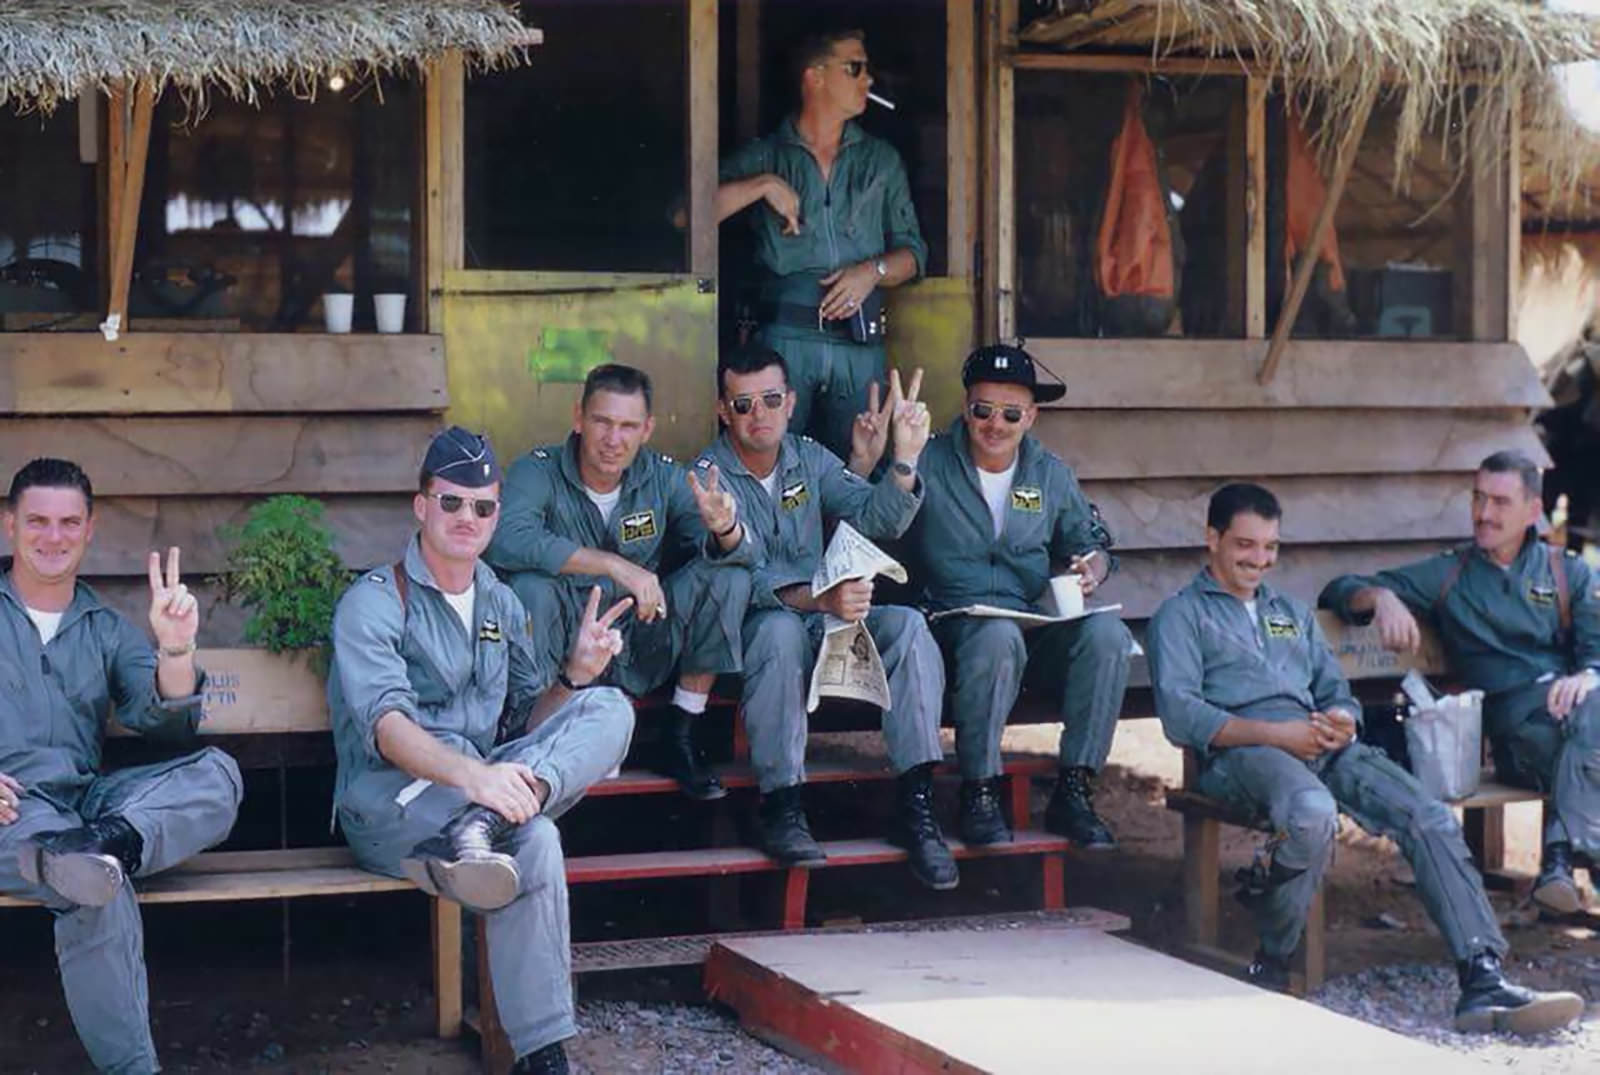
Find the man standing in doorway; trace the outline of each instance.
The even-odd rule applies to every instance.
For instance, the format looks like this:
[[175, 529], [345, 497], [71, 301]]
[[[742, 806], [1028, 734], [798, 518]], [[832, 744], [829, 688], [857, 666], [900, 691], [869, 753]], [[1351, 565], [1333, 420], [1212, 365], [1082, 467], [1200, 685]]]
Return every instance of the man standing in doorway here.
[[234, 823], [243, 787], [233, 758], [214, 747], [159, 763], [102, 773], [102, 741], [114, 706], [119, 725], [148, 737], [184, 740], [198, 727], [206, 678], [194, 660], [199, 615], [196, 599], [180, 581], [179, 549], [170, 548], [164, 571], [156, 552], [149, 555], [151, 645], [142, 631], [102, 602], [77, 576], [94, 533], [92, 486], [83, 470], [67, 460], [43, 458], [27, 463], [12, 480], [3, 525], [15, 555], [0, 561], [0, 745], [0, 893], [38, 901], [52, 911], [62, 987], [75, 1028], [97, 1070], [144, 1075], [160, 1070], [150, 1026], [141, 915], [128, 880], [164, 870], [225, 839]]
[[795, 397], [793, 431], [810, 435], [843, 459], [849, 457], [854, 419], [866, 409], [868, 384], [884, 381], [885, 367], [881, 290], [907, 282], [926, 271], [927, 248], [919, 230], [904, 166], [896, 150], [886, 142], [863, 132], [856, 120], [866, 108], [872, 80], [862, 32], [849, 30], [805, 38], [794, 53], [801, 107], [772, 134], [743, 147], [721, 163], [715, 211], [719, 222], [759, 201], [765, 204], [755, 217], [757, 259], [765, 273], [759, 298], [757, 341], [784, 356]]

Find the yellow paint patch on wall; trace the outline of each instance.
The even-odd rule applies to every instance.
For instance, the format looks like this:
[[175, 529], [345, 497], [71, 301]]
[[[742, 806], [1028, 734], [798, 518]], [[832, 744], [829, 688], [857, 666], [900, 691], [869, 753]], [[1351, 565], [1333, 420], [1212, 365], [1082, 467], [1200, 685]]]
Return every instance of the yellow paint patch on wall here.
[[960, 278], [932, 278], [890, 291], [887, 303], [889, 323], [887, 351], [890, 366], [900, 370], [903, 378], [919, 366], [925, 371], [921, 398], [928, 404], [936, 432], [953, 420], [961, 409], [964, 394], [960, 381], [961, 366], [974, 344], [975, 325], [974, 281]]

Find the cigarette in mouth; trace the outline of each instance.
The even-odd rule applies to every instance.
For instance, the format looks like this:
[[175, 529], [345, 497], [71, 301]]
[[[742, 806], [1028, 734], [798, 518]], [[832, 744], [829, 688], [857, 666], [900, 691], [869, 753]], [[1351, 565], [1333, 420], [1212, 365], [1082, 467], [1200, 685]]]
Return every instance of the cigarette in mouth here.
[[890, 110], [895, 110], [896, 105], [887, 99], [875, 93], [869, 92], [867, 95], [870, 100]]

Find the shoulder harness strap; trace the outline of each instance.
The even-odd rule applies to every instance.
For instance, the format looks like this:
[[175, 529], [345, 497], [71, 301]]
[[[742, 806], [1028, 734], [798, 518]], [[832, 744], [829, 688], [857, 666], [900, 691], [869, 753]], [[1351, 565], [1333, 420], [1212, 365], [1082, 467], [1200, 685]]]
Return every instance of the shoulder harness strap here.
[[408, 611], [409, 583], [403, 559], [395, 562], [392, 567], [392, 571], [403, 612]]
[[1459, 579], [1472, 553], [1472, 547], [1468, 546], [1457, 554], [1433, 603], [1432, 609], [1435, 619], [1439, 618], [1448, 595]]
[[1556, 594], [1560, 626], [1563, 636], [1571, 633], [1573, 620], [1567, 574], [1564, 562], [1564, 550], [1554, 544], [1547, 544], [1547, 551]]

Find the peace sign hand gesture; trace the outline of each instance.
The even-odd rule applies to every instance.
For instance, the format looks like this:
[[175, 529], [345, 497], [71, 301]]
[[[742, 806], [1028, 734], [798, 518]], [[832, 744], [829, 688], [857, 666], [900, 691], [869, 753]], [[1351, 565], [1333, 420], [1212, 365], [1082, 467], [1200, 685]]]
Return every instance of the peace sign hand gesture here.
[[720, 536], [732, 531], [737, 522], [737, 504], [733, 495], [720, 487], [720, 470], [713, 464], [707, 469], [704, 487], [700, 484], [693, 471], [688, 472], [687, 480], [693, 494], [702, 523], [713, 536]]
[[612, 625], [633, 605], [633, 598], [622, 598], [603, 614], [599, 616], [600, 589], [597, 585], [591, 589], [584, 615], [566, 663], [565, 672], [571, 682], [580, 687], [589, 685], [601, 676], [612, 658], [621, 653], [623, 646], [622, 633]]
[[159, 553], [152, 551], [148, 557], [148, 574], [151, 593], [150, 624], [158, 645], [164, 649], [178, 649], [192, 644], [196, 637], [199, 617], [197, 601], [180, 579], [180, 549], [174, 545], [168, 551], [165, 573], [163, 575]]
[[881, 408], [879, 387], [876, 381], [869, 383], [867, 409], [856, 417], [852, 430], [849, 469], [864, 477], [871, 473], [887, 446], [892, 417], [900, 399], [900, 384], [897, 372], [891, 375], [891, 385]]
[[918, 368], [913, 372], [908, 388], [901, 394], [898, 370], [892, 372], [890, 393], [893, 409], [894, 461], [915, 465], [930, 436], [930, 419], [926, 404], [918, 400], [923, 378], [923, 369]]

